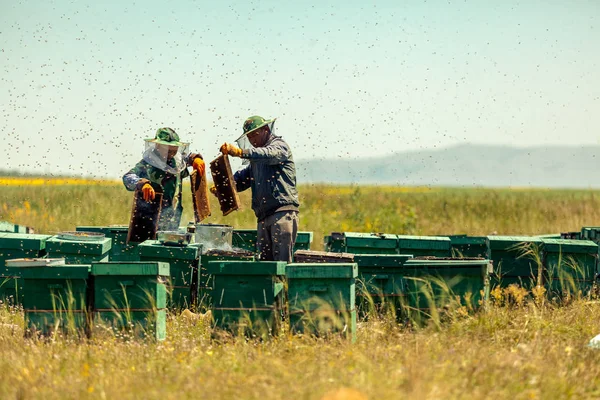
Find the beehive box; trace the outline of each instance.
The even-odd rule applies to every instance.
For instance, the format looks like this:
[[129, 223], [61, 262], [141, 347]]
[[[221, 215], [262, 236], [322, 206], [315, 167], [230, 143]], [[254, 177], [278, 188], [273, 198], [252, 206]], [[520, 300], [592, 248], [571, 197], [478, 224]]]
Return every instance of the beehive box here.
[[22, 277], [24, 281], [23, 304], [25, 320], [25, 335], [41, 334], [47, 336], [56, 331], [67, 333], [89, 334], [88, 315], [88, 303], [90, 294], [88, 281], [90, 269], [90, 265], [61, 265], [63, 266], [25, 267], [11, 267], [10, 271], [19, 270], [14, 272]]
[[580, 239], [586, 240], [590, 240], [595, 242], [599, 242], [600, 240], [600, 227], [582, 227], [581, 232]]
[[[253, 252], [257, 252], [257, 229], [236, 229], [233, 231], [232, 242], [233, 247]], [[298, 250], [309, 250], [313, 239], [313, 232], [298, 232], [294, 248], [294, 252]]]
[[398, 311], [401, 305], [401, 299], [404, 295], [405, 290], [404, 285], [404, 272], [403, 267], [407, 260], [411, 259], [413, 255], [360, 255], [358, 254], [354, 256], [354, 261], [358, 267], [358, 276], [356, 293], [357, 297], [357, 305], [362, 312], [366, 313], [374, 311], [370, 309], [374, 307], [376, 311], [382, 311], [382, 307], [391, 307], [394, 311]]
[[242, 333], [252, 336], [266, 337], [278, 334], [284, 311], [284, 282], [286, 262], [213, 261], [208, 263], [208, 272], [213, 276], [214, 298], [212, 306], [212, 314], [217, 327], [236, 333]]
[[22, 258], [36, 258], [43, 257], [46, 253], [46, 241], [52, 236], [48, 235], [12, 233], [5, 233], [3, 231], [0, 235], [0, 301], [6, 304], [14, 305], [22, 303], [23, 281], [19, 276], [14, 275], [15, 272], [9, 273], [5, 265], [6, 260]]
[[288, 264], [286, 271], [288, 283], [288, 301], [291, 331], [295, 333], [304, 333], [319, 336], [326, 336], [332, 334], [339, 334], [353, 341], [356, 339], [356, 279], [358, 275], [358, 268], [356, 263], [319, 264]]
[[478, 237], [463, 235], [456, 235], [454, 236], [449, 236], [451, 243], [451, 256], [455, 258], [483, 258], [487, 257], [487, 241], [486, 237]]
[[333, 232], [329, 235], [324, 237], [324, 252], [345, 252], [345, 237], [343, 233]]
[[299, 250], [295, 252], [293, 259], [295, 263], [353, 263], [355, 255], [350, 253], [332, 252], [325, 252], [310, 250]]
[[170, 277], [167, 283], [168, 294], [167, 295], [167, 307], [171, 309], [179, 309], [196, 307], [198, 298], [198, 269], [200, 254], [200, 250], [198, 246], [189, 245], [183, 246], [169, 246], [160, 244], [159, 241], [149, 240], [142, 243], [138, 246], [140, 261], [155, 261], [168, 263], [170, 268]]
[[325, 237], [325, 251], [332, 252], [343, 252], [357, 254], [398, 254], [398, 242], [397, 235], [381, 233], [360, 233], [350, 232], [338, 233], [334, 232], [329, 236]]
[[101, 233], [111, 239], [111, 248], [109, 256], [109, 261], [139, 261], [139, 253], [137, 247], [138, 243], [131, 242], [127, 245], [128, 226], [78, 226], [75, 231], [94, 232]]
[[94, 262], [108, 261], [109, 255], [111, 248], [111, 239], [106, 237], [93, 240], [73, 240], [61, 239], [57, 237], [51, 237], [46, 242], [46, 250], [49, 258], [65, 258], [66, 264], [90, 264]]
[[410, 254], [416, 257], [426, 256], [429, 257], [451, 257], [451, 242], [450, 238], [441, 236], [416, 236], [400, 235], [398, 238], [398, 254]]
[[136, 337], [146, 337], [164, 341], [166, 337], [166, 310], [167, 292], [166, 283], [170, 276], [169, 264], [162, 262], [104, 262], [92, 264], [92, 274], [94, 281], [94, 317], [97, 324], [106, 324], [119, 332], [125, 332]]
[[494, 272], [492, 276], [492, 287], [497, 285], [501, 287], [506, 287], [512, 284], [516, 284], [527, 289], [534, 287], [542, 277], [541, 262], [541, 251], [542, 239], [537, 237], [519, 236], [488, 236], [488, 257], [493, 263]]
[[547, 239], [560, 239], [562, 235], [562, 233], [556, 233], [552, 234], [548, 234], [536, 235], [537, 238], [542, 239], [546, 238]]
[[469, 310], [476, 310], [488, 302], [490, 290], [490, 275], [492, 271], [492, 265], [488, 259], [447, 259], [408, 259], [403, 266], [405, 299], [404, 309], [405, 315], [410, 319], [416, 322], [422, 321], [426, 315], [430, 315], [432, 309], [449, 309], [464, 306]]
[[210, 262], [219, 261], [254, 261], [254, 257], [253, 253], [244, 250], [240, 251], [232, 251], [216, 250], [214, 249], [206, 251], [200, 258], [199, 279], [199, 309], [203, 312], [211, 308], [213, 299], [212, 295], [213, 291], [213, 277], [208, 271], [208, 266]]
[[544, 282], [547, 290], [552, 294], [557, 294], [561, 295], [566, 293], [575, 294], [579, 292], [585, 295], [590, 292], [594, 283], [597, 272], [598, 258], [598, 245], [592, 241], [586, 240], [551, 239], [542, 239], [542, 257], [544, 268]]
[[21, 225], [11, 223], [11, 222], [4, 221], [0, 221], [0, 232], [17, 233], [27, 234], [30, 233], [34, 233], [34, 232], [33, 228]]

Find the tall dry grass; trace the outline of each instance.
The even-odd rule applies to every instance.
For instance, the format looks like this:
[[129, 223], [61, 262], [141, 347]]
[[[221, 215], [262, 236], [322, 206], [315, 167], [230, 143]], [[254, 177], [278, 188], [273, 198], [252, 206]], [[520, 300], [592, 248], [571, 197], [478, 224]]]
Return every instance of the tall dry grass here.
[[[360, 186], [362, 187], [306, 185], [299, 188], [301, 200], [300, 229], [314, 232], [313, 249], [323, 249], [322, 237], [333, 231], [350, 231], [383, 232], [403, 234], [454, 234], [465, 233], [473, 235], [504, 234], [539, 234], [578, 230], [584, 225], [600, 225], [600, 192], [592, 190], [494, 189], [420, 188]], [[77, 225], [97, 225], [128, 224], [133, 196], [120, 183], [109, 185], [94, 185], [0, 186], [0, 219], [34, 227], [38, 232], [49, 233], [73, 229]], [[205, 222], [230, 224], [238, 228], [254, 228], [256, 221], [250, 206], [249, 191], [241, 194], [243, 209], [226, 217], [220, 215], [216, 199], [212, 203], [213, 215]], [[184, 212], [182, 224], [193, 219], [190, 195], [186, 185], [184, 196]]]
[[[88, 341], [73, 337], [56, 337], [48, 341], [23, 340], [23, 311], [0, 308], [0, 398], [119, 398], [310, 399], [332, 398], [365, 399], [432, 398], [513, 399], [599, 398], [600, 352], [586, 347], [588, 340], [600, 332], [600, 304], [597, 300], [579, 299], [559, 307], [536, 296], [509, 288], [492, 292], [492, 304], [477, 314], [457, 313], [443, 321], [410, 328], [399, 325], [394, 317], [372, 318], [359, 324], [357, 343], [283, 335], [272, 340], [262, 341], [233, 338], [221, 342], [213, 340], [206, 320], [170, 315], [168, 322], [168, 336], [165, 342], [129, 340], [101, 334]], [[534, 234], [577, 230], [583, 225], [600, 224], [598, 192], [582, 190], [564, 191], [532, 190], [301, 186], [301, 229], [315, 232], [314, 248], [322, 248], [321, 237], [328, 232], [344, 230], [423, 234], [467, 233], [472, 234]], [[110, 186], [0, 186], [0, 219], [35, 227], [41, 233], [73, 229], [77, 225], [127, 224], [132, 195], [118, 184]], [[225, 218], [215, 215], [208, 222], [227, 223], [242, 228], [255, 226], [247, 192], [241, 196], [246, 209]], [[192, 218], [190, 203], [186, 195], [184, 222]]]

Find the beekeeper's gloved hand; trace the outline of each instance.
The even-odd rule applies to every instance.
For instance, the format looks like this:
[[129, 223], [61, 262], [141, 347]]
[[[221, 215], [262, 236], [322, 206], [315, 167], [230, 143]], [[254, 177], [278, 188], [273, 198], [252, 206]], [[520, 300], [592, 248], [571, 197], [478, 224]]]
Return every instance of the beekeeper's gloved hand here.
[[221, 153], [226, 154], [228, 154], [234, 157], [241, 157], [242, 155], [242, 149], [239, 148], [232, 144], [228, 143], [224, 143], [221, 147], [220, 149]]
[[196, 157], [198, 158], [195, 158], [192, 165], [194, 170], [201, 176], [204, 176], [205, 172], [205, 163], [202, 158]]
[[145, 201], [149, 202], [155, 199], [155, 192], [151, 185], [149, 184], [145, 184], [142, 188], [143, 196]]
[[219, 197], [217, 195], [217, 190], [215, 186], [216, 185], [212, 185], [209, 190], [215, 197]]

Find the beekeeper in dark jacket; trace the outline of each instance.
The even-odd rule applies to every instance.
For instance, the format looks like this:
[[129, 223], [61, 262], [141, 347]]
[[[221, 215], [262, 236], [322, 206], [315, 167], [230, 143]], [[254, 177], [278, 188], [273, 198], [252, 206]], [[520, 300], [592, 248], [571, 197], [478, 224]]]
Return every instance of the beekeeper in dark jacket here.
[[261, 260], [291, 262], [298, 229], [299, 200], [296, 185], [296, 174], [295, 165], [290, 147], [281, 137], [274, 134], [273, 129], [275, 120], [266, 120], [259, 116], [251, 116], [243, 123], [243, 134], [236, 141], [239, 147], [228, 143], [223, 144], [220, 149], [222, 153], [235, 157], [241, 157], [248, 165], [235, 173], [234, 178], [238, 192], [251, 188], [252, 193], [252, 207], [257, 218], [257, 245]]

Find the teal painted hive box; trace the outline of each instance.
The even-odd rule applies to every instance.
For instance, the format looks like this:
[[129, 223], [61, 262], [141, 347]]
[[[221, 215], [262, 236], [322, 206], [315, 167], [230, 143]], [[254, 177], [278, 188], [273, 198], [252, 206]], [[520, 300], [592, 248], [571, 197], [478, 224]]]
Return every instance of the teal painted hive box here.
[[166, 313], [167, 291], [166, 283], [170, 276], [169, 264], [162, 262], [104, 262], [92, 264], [92, 275], [94, 282], [94, 313], [96, 323], [108, 325], [118, 332], [124, 332], [128, 335], [164, 340], [166, 336]]
[[212, 312], [216, 327], [235, 333], [261, 337], [275, 336], [279, 333], [284, 311], [284, 283], [286, 266], [286, 262], [222, 261], [213, 261], [208, 263], [208, 272], [213, 276], [213, 297]]
[[24, 258], [37, 258], [45, 256], [46, 252], [46, 241], [53, 236], [49, 235], [32, 234], [14, 233], [0, 233], [0, 301], [4, 304], [15, 305], [22, 304], [23, 281], [18, 275], [18, 271], [9, 272], [5, 264], [6, 260]]
[[59, 331], [63, 333], [89, 335], [88, 308], [90, 292], [89, 279], [90, 265], [61, 265], [61, 266], [27, 267], [11, 267], [10, 270], [19, 270], [18, 274], [24, 279], [23, 303], [25, 323], [25, 335], [30, 336], [36, 334], [47, 336]]
[[57, 237], [51, 237], [46, 242], [46, 250], [48, 257], [55, 258], [65, 258], [66, 264], [90, 264], [94, 262], [108, 261], [111, 248], [111, 239], [106, 237], [93, 240], [76, 240], [60, 239]]
[[167, 308], [174, 309], [195, 308], [197, 305], [199, 290], [199, 283], [198, 268], [200, 256], [200, 250], [198, 246], [191, 245], [179, 246], [172, 246], [164, 245], [157, 241], [149, 240], [138, 245], [140, 261], [155, 261], [168, 263], [170, 268], [170, 275], [167, 285], [168, 292], [167, 297]]
[[408, 259], [404, 265], [405, 293], [405, 308], [406, 316], [415, 321], [422, 320], [424, 315], [430, 314], [433, 309], [455, 309], [462, 306], [466, 307], [467, 311], [474, 311], [485, 305], [489, 299], [490, 289], [490, 274], [492, 270], [492, 265], [488, 259], [459, 259]]
[[487, 238], [483, 236], [479, 237], [463, 235], [457, 235], [453, 236], [449, 236], [451, 243], [451, 257], [456, 258], [486, 258], [488, 253], [487, 244]]
[[375, 255], [371, 254], [365, 255], [358, 254], [354, 256], [354, 261], [358, 267], [358, 274], [356, 294], [357, 298], [357, 306], [362, 313], [368, 313], [372, 311], [379, 312], [390, 309], [397, 313], [401, 306], [401, 299], [404, 295], [405, 291], [404, 284], [404, 271], [403, 267], [407, 260], [411, 259], [413, 255]]
[[220, 261], [255, 261], [254, 253], [245, 250], [239, 251], [209, 250], [200, 256], [199, 280], [199, 310], [204, 312], [210, 309], [213, 303], [213, 295], [212, 297], [214, 283], [213, 276], [208, 270], [208, 266], [211, 262]]
[[492, 276], [492, 287], [496, 286], [505, 287], [515, 284], [527, 289], [534, 287], [543, 279], [541, 260], [541, 255], [542, 239], [537, 237], [521, 236], [488, 236], [488, 257], [493, 263], [494, 272]]
[[356, 263], [316, 264], [288, 264], [286, 271], [288, 283], [288, 301], [290, 326], [292, 333], [302, 333], [318, 336], [341, 335], [353, 341], [356, 339], [356, 279], [358, 275], [358, 268]]
[[[236, 229], [233, 231], [232, 242], [233, 247], [257, 253], [257, 229]], [[310, 250], [311, 245], [313, 238], [313, 232], [298, 232], [293, 251], [300, 250]]]
[[450, 238], [441, 236], [420, 236], [398, 235], [398, 252], [402, 254], [411, 254], [415, 257], [421, 257], [425, 256], [430, 257], [451, 257], [451, 242]]
[[334, 252], [343, 252], [355, 254], [398, 254], [398, 240], [397, 235], [381, 233], [362, 233], [350, 232], [338, 233], [334, 232], [329, 236], [325, 236], [325, 251]]
[[109, 256], [109, 261], [139, 261], [138, 243], [133, 243], [127, 244], [128, 226], [78, 226], [75, 231], [91, 232], [102, 233], [106, 237], [111, 239], [111, 248]]
[[544, 268], [544, 282], [548, 293], [556, 295], [571, 294], [571, 295], [580, 293], [586, 295], [590, 293], [594, 284], [597, 272], [598, 258], [598, 246], [595, 242], [587, 240], [552, 239], [542, 239], [542, 257]]

